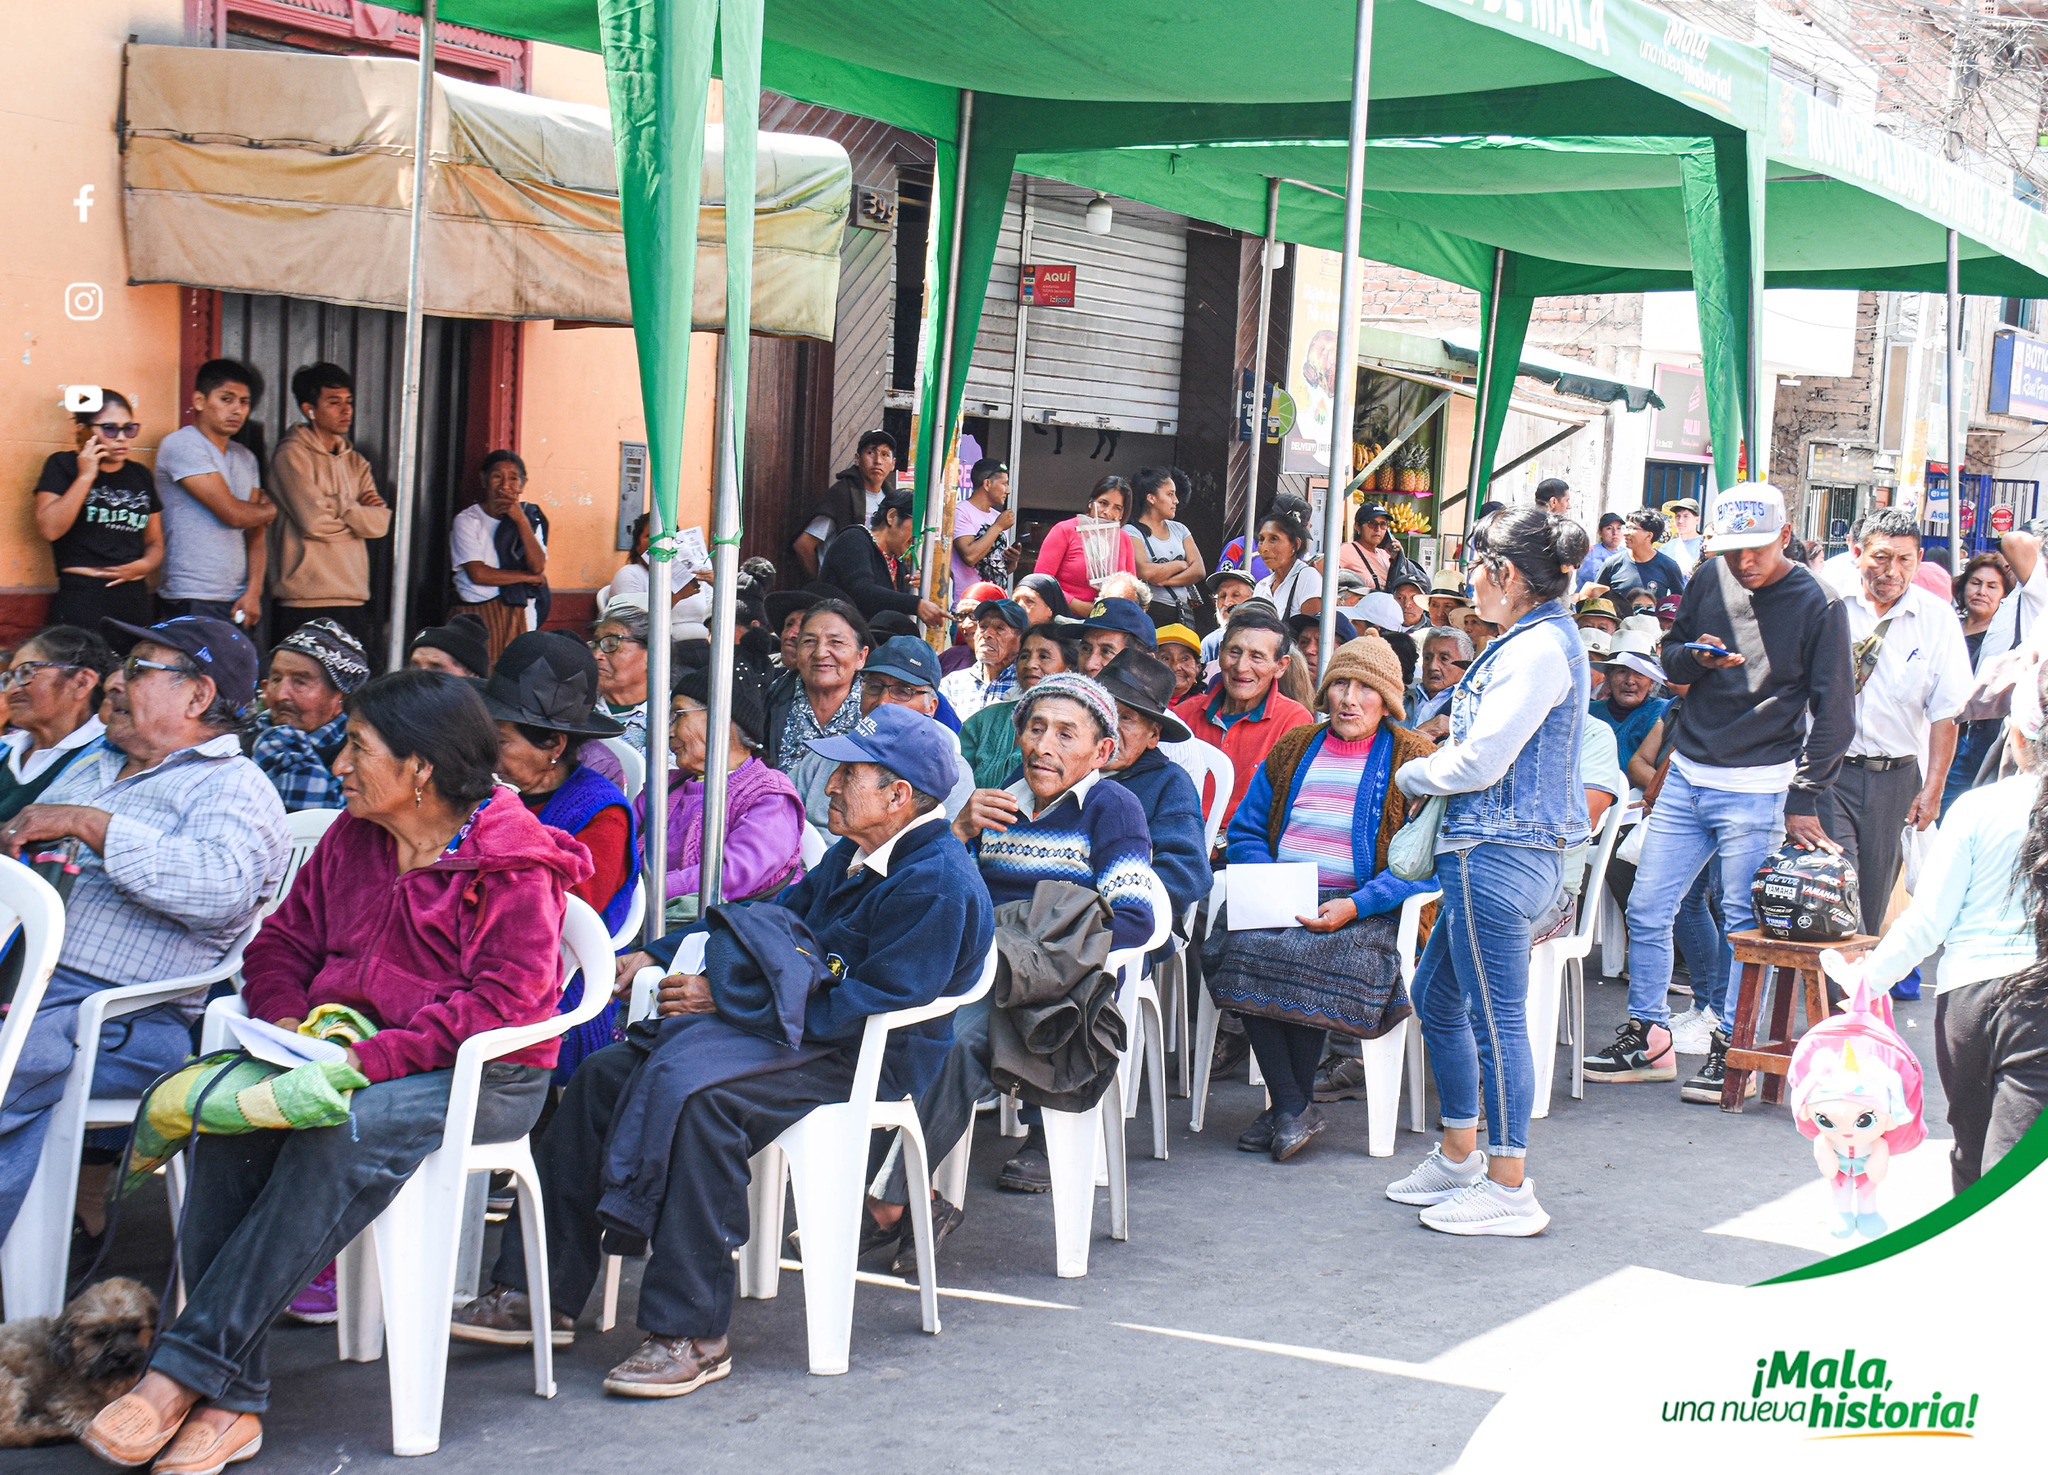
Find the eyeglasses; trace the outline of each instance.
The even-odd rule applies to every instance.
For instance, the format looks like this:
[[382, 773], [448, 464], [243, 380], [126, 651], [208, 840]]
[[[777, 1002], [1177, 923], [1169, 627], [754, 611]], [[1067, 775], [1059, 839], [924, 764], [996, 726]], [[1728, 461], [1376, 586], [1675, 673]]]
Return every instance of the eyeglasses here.
[[196, 677], [199, 673], [194, 667], [183, 663], [165, 663], [148, 660], [132, 655], [125, 660], [120, 668], [125, 680], [133, 682], [143, 673], [151, 671], [171, 673], [184, 677]]
[[75, 664], [46, 661], [21, 662], [6, 671], [0, 671], [0, 691], [6, 691], [16, 685], [26, 685], [37, 672], [47, 669], [71, 671], [83, 668]]
[[691, 706], [689, 707], [676, 707], [671, 714], [670, 723], [671, 729], [687, 717], [708, 714], [708, 709], [701, 706]]
[[142, 427], [139, 422], [100, 422], [91, 427], [104, 439], [115, 439], [126, 440], [135, 438], [140, 434]]
[[629, 644], [642, 644], [625, 635], [612, 634], [585, 643], [588, 649], [595, 653], [607, 655], [614, 655], [623, 647]]

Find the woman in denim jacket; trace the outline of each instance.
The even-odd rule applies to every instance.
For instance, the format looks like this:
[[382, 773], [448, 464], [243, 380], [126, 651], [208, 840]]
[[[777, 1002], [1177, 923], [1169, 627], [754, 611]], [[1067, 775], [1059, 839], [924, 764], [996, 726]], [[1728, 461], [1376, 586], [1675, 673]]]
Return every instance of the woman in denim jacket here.
[[[1561, 516], [1520, 508], [1499, 511], [1480, 521], [1471, 534], [1469, 571], [1479, 615], [1503, 631], [1470, 666], [1452, 696], [1450, 737], [1435, 753], [1402, 765], [1395, 782], [1410, 797], [1449, 796], [1437, 847], [1437, 882], [1443, 894], [1442, 912], [1417, 967], [1412, 994], [1442, 1100], [1443, 1139], [1421, 1166], [1386, 1190], [1395, 1202], [1423, 1206], [1422, 1224], [1454, 1235], [1536, 1235], [1550, 1222], [1524, 1177], [1527, 1134], [1533, 1097], [1533, 1062], [1525, 1012], [1531, 943], [1562, 915], [1561, 857], [1589, 837], [1588, 813], [1579, 774], [1579, 749], [1588, 707], [1588, 663], [1564, 596], [1589, 547], [1585, 530]], [[1490, 1138], [1483, 1154], [1475, 1140], [1482, 1107]]]

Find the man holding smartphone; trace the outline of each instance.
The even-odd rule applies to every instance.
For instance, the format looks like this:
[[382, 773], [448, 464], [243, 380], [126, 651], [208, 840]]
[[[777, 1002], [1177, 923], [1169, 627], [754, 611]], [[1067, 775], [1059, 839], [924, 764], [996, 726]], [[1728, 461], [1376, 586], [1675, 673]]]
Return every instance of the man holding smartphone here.
[[[1661, 647], [1661, 664], [1670, 684], [1689, 688], [1678, 721], [1673, 755], [1649, 819], [1642, 860], [1628, 904], [1630, 1010], [1612, 1045], [1584, 1060], [1587, 1080], [1615, 1082], [1663, 1081], [1677, 1078], [1667, 998], [1673, 967], [1673, 925], [1682, 902], [1711, 857], [1721, 858], [1723, 923], [1730, 934], [1753, 925], [1750, 882], [1761, 861], [1787, 837], [1800, 846], [1837, 850], [1817, 817], [1855, 734], [1855, 691], [1846, 612], [1831, 591], [1785, 553], [1790, 534], [1782, 492], [1766, 483], [1742, 483], [1715, 496], [1702, 564]], [[1707, 1063], [1681, 1090], [1683, 1100], [1718, 1104], [1738, 979], [1733, 967], [1726, 979], [1695, 978], [1696, 1007], [1715, 1014]]]
[[260, 486], [261, 472], [255, 453], [232, 439], [247, 421], [254, 404], [256, 375], [234, 359], [214, 359], [200, 366], [191, 396], [195, 422], [166, 436], [158, 448], [155, 472], [167, 542], [156, 606], [160, 620], [188, 614], [230, 620], [252, 633], [260, 620], [266, 556], [266, 530], [277, 511]]

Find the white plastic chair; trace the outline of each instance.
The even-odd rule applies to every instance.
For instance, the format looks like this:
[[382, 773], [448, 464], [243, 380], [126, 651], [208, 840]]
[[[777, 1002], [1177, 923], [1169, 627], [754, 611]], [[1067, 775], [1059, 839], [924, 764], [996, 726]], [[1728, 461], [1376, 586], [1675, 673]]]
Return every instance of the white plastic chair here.
[[1164, 1161], [1168, 1156], [1165, 1073], [1166, 1030], [1159, 993], [1153, 979], [1146, 974], [1146, 960], [1172, 933], [1172, 902], [1157, 874], [1146, 870], [1147, 895], [1154, 917], [1154, 929], [1144, 946], [1120, 952], [1118, 1005], [1130, 1032], [1120, 1069], [1124, 1118], [1135, 1117], [1143, 1086], [1149, 1083], [1152, 1099], [1153, 1158]]
[[[1368, 1156], [1389, 1157], [1394, 1151], [1403, 1065], [1407, 1063], [1411, 1129], [1422, 1131], [1422, 1088], [1419, 1027], [1410, 1015], [1376, 1038], [1360, 1041], [1367, 1091]], [[1206, 988], [1199, 999], [1195, 1052], [1195, 1077], [1190, 1130], [1200, 1131], [1204, 1125], [1211, 1064], [1221, 1014]], [[1402, 905], [1397, 924], [1397, 959], [1404, 990], [1412, 1000], [1422, 910], [1442, 897], [1439, 891], [1411, 895]], [[1222, 901], [1221, 877], [1211, 901], [1211, 926]]]
[[641, 748], [620, 737], [600, 739], [603, 746], [617, 759], [622, 771], [620, 787], [629, 803], [638, 798], [644, 789], [647, 766], [645, 755]]
[[800, 842], [800, 859], [805, 872], [813, 869], [823, 858], [829, 849], [832, 842], [814, 826], [807, 821], [803, 823]]
[[[1195, 946], [1195, 932], [1200, 910], [1199, 901], [1188, 908], [1178, 930], [1178, 943], [1172, 956], [1158, 967], [1156, 974], [1166, 1028], [1165, 1050], [1177, 1056], [1177, 1095], [1189, 1097], [1192, 1086], [1192, 1065], [1187, 1037], [1188, 948]], [[1173, 758], [1193, 780], [1199, 800], [1206, 780], [1213, 780], [1213, 790], [1205, 804], [1205, 853], [1213, 854], [1218, 844], [1234, 781], [1234, 770], [1228, 755], [1214, 745], [1195, 739], [1174, 746]]]
[[[0, 934], [12, 932], [18, 923], [22, 953], [19, 980], [4, 1023], [0, 1023], [0, 1100], [7, 1094], [30, 1028], [62, 948], [66, 920], [61, 899], [54, 889], [25, 865], [0, 863], [0, 908], [10, 915]], [[0, 1254], [0, 1274], [5, 1274], [6, 1320], [61, 1312], [71, 1237], [68, 1199], [61, 1255], [52, 1258], [35, 1222], [25, 1235], [20, 1218]], [[32, 1187], [30, 1201], [22, 1206], [25, 1220], [36, 1198]]]
[[327, 832], [345, 811], [338, 809], [309, 809], [292, 812], [286, 816], [288, 844], [284, 870], [275, 894], [258, 912], [259, 919], [266, 918], [277, 910], [287, 895], [297, 875]]
[[812, 1375], [838, 1375], [848, 1370], [859, 1241], [863, 1222], [870, 1132], [891, 1129], [899, 1132], [918, 1267], [923, 1330], [934, 1335], [940, 1331], [930, 1198], [931, 1172], [914, 1100], [876, 1100], [885, 1049], [891, 1032], [948, 1015], [984, 997], [993, 983], [997, 954], [992, 943], [977, 983], [967, 992], [943, 996], [929, 1004], [868, 1017], [848, 1101], [815, 1107], [751, 1160], [749, 1198], [751, 1237], [740, 1252], [739, 1295], [748, 1299], [772, 1299], [778, 1292], [786, 1190], [793, 1185], [801, 1240], [809, 1367]]
[[[33, 1182], [4, 1244], [0, 1244], [0, 1282], [4, 1282], [6, 1319], [59, 1314], [64, 1304], [73, 1219], [85, 1132], [96, 1128], [132, 1126], [141, 1104], [138, 1098], [92, 1098], [91, 1084], [106, 1022], [182, 998], [203, 995], [215, 985], [232, 980], [240, 969], [244, 950], [260, 925], [260, 917], [247, 925], [218, 965], [197, 974], [93, 991], [79, 1005], [75, 1034], [76, 1047], [64, 1094], [52, 1113]], [[20, 1009], [19, 998], [6, 1024], [13, 1029], [17, 1012], [25, 1032], [32, 1011]], [[172, 1216], [179, 1210], [178, 1174], [170, 1172]], [[15, 1044], [15, 1058], [5, 1062], [10, 1077], [21, 1047]]]
[[[538, 1177], [527, 1138], [487, 1145], [471, 1142], [484, 1064], [565, 1033], [612, 1003], [613, 956], [603, 923], [584, 902], [569, 896], [563, 924], [561, 988], [580, 969], [586, 979], [583, 999], [575, 1010], [526, 1025], [500, 1027], [471, 1037], [459, 1046], [441, 1146], [424, 1160], [391, 1204], [337, 1259], [338, 1334], [341, 1360], [374, 1362], [388, 1346], [394, 1454], [422, 1456], [439, 1448], [456, 1265], [469, 1173], [509, 1171], [517, 1185], [533, 1317], [536, 1394], [554, 1397], [546, 1241]], [[217, 1015], [245, 1011], [239, 997], [217, 1000], [209, 1009], [210, 1033]]]
[[[1591, 952], [1597, 907], [1589, 903], [1605, 893], [1605, 879], [1620, 832], [1625, 806], [1611, 803], [1595, 833], [1572, 930], [1562, 936], [1534, 945], [1531, 955], [1526, 1021], [1534, 1060], [1532, 1119], [1546, 1118], [1549, 1113], [1559, 1038], [1561, 1006], [1574, 1040], [1584, 1030], [1584, 962]], [[1583, 1051], [1573, 1048], [1573, 1099], [1583, 1099]], [[1569, 1004], [1564, 1003], [1566, 973], [1571, 977]]]

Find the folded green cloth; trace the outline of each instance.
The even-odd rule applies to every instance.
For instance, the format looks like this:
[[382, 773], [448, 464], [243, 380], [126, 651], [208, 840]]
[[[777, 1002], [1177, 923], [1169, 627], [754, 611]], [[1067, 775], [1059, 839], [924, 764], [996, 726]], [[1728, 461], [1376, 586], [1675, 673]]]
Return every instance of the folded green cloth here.
[[[230, 1135], [260, 1130], [336, 1127], [348, 1121], [351, 1091], [368, 1086], [368, 1079], [347, 1062], [311, 1062], [286, 1070], [234, 1049], [199, 1057], [159, 1083], [145, 1098], [137, 1118], [122, 1193], [130, 1193], [187, 1144], [195, 1132]], [[302, 1025], [299, 1032], [349, 1045], [375, 1034], [375, 1026], [359, 1012], [337, 1005], [322, 1005]]]

